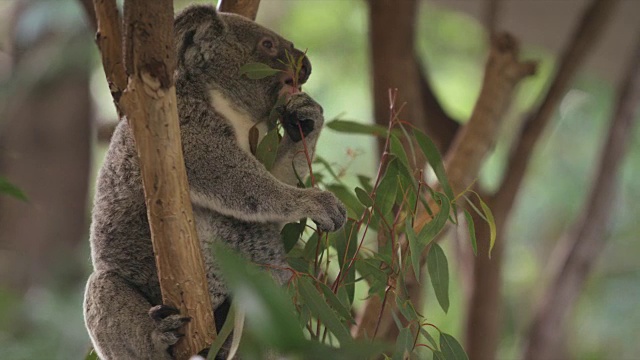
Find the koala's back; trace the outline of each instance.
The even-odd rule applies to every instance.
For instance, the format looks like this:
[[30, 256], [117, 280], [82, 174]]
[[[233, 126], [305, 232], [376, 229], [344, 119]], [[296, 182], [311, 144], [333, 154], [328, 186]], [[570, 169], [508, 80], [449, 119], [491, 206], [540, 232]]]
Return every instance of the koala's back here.
[[91, 230], [91, 246], [93, 262], [95, 270], [115, 273], [137, 287], [151, 303], [160, 303], [160, 294], [154, 257], [139, 166], [134, 142], [126, 120], [121, 120], [114, 133], [102, 167], [98, 177]]

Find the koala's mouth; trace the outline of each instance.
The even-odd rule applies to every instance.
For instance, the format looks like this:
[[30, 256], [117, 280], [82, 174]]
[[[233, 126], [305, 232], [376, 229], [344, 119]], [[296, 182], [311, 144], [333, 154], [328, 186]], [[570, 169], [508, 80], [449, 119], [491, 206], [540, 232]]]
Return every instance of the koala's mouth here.
[[302, 91], [301, 88], [301, 84], [296, 84], [294, 80], [294, 77], [288, 74], [287, 75], [283, 77], [281, 81], [282, 85], [282, 87], [279, 93], [279, 96], [286, 95], [291, 95]]

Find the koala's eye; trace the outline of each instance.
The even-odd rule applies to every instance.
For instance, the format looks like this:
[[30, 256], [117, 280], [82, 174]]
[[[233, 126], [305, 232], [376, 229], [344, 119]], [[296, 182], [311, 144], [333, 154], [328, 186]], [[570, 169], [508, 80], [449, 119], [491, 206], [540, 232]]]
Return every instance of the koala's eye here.
[[267, 40], [263, 40], [261, 44], [264, 48], [269, 49], [273, 48], [273, 42], [271, 40], [265, 39]]

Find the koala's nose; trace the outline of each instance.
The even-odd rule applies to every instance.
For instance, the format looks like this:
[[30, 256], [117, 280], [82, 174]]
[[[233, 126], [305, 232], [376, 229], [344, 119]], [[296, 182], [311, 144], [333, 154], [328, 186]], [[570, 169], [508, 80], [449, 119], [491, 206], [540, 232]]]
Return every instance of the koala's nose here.
[[299, 72], [298, 83], [300, 84], [304, 84], [308, 79], [311, 73], [311, 64], [306, 55], [303, 59], [301, 68]]

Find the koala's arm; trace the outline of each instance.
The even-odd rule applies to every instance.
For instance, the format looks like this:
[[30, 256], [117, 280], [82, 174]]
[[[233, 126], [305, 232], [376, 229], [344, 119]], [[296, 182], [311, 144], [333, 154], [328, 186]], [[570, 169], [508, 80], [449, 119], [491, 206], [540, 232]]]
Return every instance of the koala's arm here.
[[[287, 129], [278, 149], [276, 160], [271, 171], [274, 176], [281, 181], [293, 186], [297, 186], [298, 180], [296, 173], [303, 180], [309, 173], [309, 166], [305, 152], [305, 145], [310, 160], [313, 160], [318, 137], [324, 122], [322, 112], [322, 108], [310, 97], [305, 93], [298, 93], [291, 96], [284, 113], [291, 116], [283, 116], [283, 121]], [[300, 130], [302, 130], [304, 137], [303, 141], [300, 137]], [[302, 121], [300, 128], [297, 121]]]
[[[212, 209], [222, 214], [247, 221], [270, 222], [293, 222], [305, 217], [311, 218], [321, 230], [334, 231], [341, 227], [347, 218], [345, 208], [333, 194], [315, 189], [300, 189], [280, 181], [272, 174], [253, 156], [240, 148], [232, 128], [211, 108], [200, 108], [189, 116], [197, 116], [197, 125], [192, 120], [182, 125], [183, 146], [192, 202], [199, 206]], [[281, 158], [283, 164], [287, 155], [283, 153]]]

